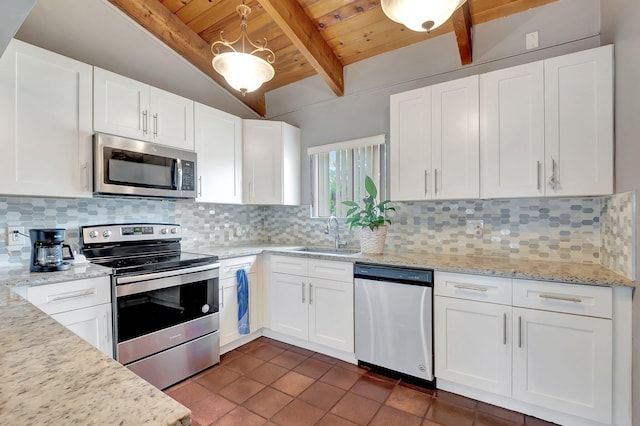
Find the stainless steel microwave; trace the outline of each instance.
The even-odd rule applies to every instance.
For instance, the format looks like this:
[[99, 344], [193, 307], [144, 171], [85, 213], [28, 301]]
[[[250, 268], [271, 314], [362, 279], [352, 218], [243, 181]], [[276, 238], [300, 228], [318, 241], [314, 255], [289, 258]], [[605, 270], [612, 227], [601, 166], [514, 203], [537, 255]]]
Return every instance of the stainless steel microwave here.
[[123, 195], [146, 197], [179, 198], [196, 198], [196, 153], [162, 145], [105, 134], [97, 133], [94, 137], [94, 194]]

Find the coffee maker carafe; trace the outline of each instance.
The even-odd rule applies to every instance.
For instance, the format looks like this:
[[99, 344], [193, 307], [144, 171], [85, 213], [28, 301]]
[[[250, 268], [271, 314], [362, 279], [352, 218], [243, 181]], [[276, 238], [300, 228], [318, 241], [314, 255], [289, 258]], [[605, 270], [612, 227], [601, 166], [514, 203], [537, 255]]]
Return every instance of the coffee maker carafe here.
[[[29, 232], [32, 245], [32, 251], [30, 271], [35, 272], [45, 272], [60, 271], [69, 269], [70, 264], [63, 261], [73, 259], [73, 255], [70, 246], [64, 243], [66, 230], [62, 228], [55, 228], [53, 229], [30, 229]], [[68, 248], [69, 256], [63, 256], [64, 248]]]

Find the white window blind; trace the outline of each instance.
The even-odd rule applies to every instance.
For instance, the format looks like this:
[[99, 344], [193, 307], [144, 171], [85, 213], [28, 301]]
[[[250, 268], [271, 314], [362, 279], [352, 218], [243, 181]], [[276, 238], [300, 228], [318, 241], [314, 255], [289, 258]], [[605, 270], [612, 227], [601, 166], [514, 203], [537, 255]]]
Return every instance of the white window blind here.
[[342, 202], [349, 200], [360, 202], [367, 195], [364, 184], [365, 176], [370, 176], [375, 182], [379, 192], [378, 199], [384, 199], [386, 191], [386, 153], [385, 134], [366, 138], [308, 148], [311, 164], [313, 195], [313, 205], [312, 216], [327, 217], [333, 215], [344, 218], [348, 209]]

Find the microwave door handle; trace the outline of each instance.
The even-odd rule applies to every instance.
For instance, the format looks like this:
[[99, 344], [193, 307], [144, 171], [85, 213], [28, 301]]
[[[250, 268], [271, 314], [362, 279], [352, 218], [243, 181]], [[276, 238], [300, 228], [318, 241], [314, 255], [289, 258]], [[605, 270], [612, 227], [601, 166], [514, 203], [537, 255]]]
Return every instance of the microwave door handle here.
[[177, 190], [182, 190], [182, 169], [181, 160], [179, 159], [175, 159], [173, 163], [173, 174], [172, 172], [173, 178], [173, 187]]

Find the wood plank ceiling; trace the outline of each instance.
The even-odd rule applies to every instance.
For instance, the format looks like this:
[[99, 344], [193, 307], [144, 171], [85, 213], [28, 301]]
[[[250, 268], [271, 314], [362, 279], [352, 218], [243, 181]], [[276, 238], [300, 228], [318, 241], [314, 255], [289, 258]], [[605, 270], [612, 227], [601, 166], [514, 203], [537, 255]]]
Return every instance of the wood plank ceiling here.
[[344, 94], [343, 67], [374, 56], [453, 31], [455, 31], [462, 66], [472, 62], [471, 27], [476, 25], [550, 3], [558, 0], [469, 0], [457, 10], [448, 22], [429, 33], [414, 32], [388, 19], [380, 8], [380, 0], [244, 0], [253, 9], [247, 19], [248, 35], [252, 41], [261, 43], [266, 38], [268, 47], [275, 52], [275, 77], [255, 92], [243, 96], [232, 88], [212, 69], [210, 44], [219, 39], [222, 30], [227, 40], [234, 40], [240, 34], [240, 19], [235, 8], [243, 0], [108, 0], [112, 3], [262, 116], [267, 115], [264, 93], [314, 75], [319, 74], [338, 97]]

